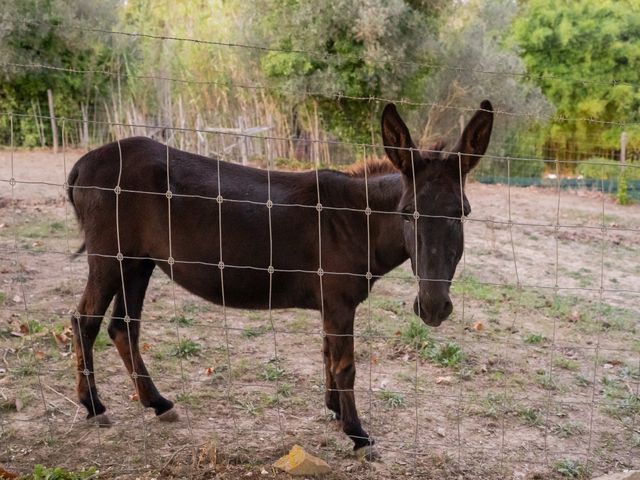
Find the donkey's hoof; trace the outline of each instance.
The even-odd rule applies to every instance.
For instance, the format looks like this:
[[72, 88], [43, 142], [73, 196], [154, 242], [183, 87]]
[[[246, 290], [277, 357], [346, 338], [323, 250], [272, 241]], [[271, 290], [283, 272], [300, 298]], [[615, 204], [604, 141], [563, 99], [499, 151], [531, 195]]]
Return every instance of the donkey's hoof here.
[[95, 424], [102, 428], [106, 428], [111, 427], [112, 423], [108, 416], [103, 413], [87, 418], [87, 422], [91, 424]]
[[172, 408], [159, 415], [157, 415], [158, 420], [164, 422], [175, 422], [179, 420], [179, 415], [176, 409]]
[[354, 453], [357, 458], [362, 461], [373, 461], [380, 460], [381, 456], [373, 444], [369, 444], [354, 450]]

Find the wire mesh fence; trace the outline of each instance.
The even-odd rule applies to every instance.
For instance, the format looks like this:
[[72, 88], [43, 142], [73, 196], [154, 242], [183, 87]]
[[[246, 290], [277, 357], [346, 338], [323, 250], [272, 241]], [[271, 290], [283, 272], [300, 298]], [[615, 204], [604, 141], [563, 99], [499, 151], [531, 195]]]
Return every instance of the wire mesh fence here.
[[[276, 474], [269, 465], [296, 442], [330, 461], [337, 479], [345, 475], [361, 478], [525, 478], [532, 475], [585, 476], [625, 468], [640, 468], [640, 344], [637, 339], [640, 274], [637, 263], [640, 211], [613, 202], [611, 180], [575, 180], [575, 191], [567, 190], [559, 171], [579, 160], [484, 155], [504, 172], [496, 186], [458, 179], [456, 202], [447, 211], [420, 211], [416, 204], [383, 206], [378, 196], [402, 190], [400, 174], [372, 174], [366, 164], [385, 157], [382, 146], [312, 138], [297, 140], [278, 132], [217, 129], [127, 121], [58, 118], [62, 143], [59, 154], [22, 151], [13, 145], [15, 118], [51, 121], [51, 116], [22, 112], [1, 112], [9, 120], [10, 142], [0, 153], [2, 293], [2, 364], [0, 424], [3, 462], [20, 471], [40, 462], [77, 468], [95, 465], [106, 478], [151, 472], [166, 476]], [[417, 250], [419, 223], [436, 220], [463, 225], [465, 249], [454, 278], [420, 276], [420, 252], [403, 252], [415, 262], [395, 265], [385, 239], [409, 237]], [[78, 132], [85, 123], [103, 127], [116, 143], [105, 160], [117, 164], [115, 184], [69, 185], [69, 171], [84, 151], [68, 147], [69, 131]], [[276, 158], [297, 148], [297, 141], [313, 149], [344, 146], [361, 151], [365, 165], [360, 177], [321, 171], [319, 161], [310, 163], [310, 173], [280, 176]], [[104, 317], [117, 327], [94, 337], [95, 362], [86, 356], [87, 329], [99, 324], [103, 314], [86, 312], [83, 294], [91, 260], [116, 265], [118, 283], [113, 312]], [[115, 250], [97, 251], [89, 247], [76, 261], [70, 258], [84, 238], [67, 197], [69, 189], [106, 200], [90, 214], [97, 219], [115, 207], [111, 229], [94, 232], [114, 239]], [[326, 392], [345, 398], [353, 393], [365, 430], [375, 439], [380, 461], [362, 463], [351, 455], [352, 443], [341, 431], [325, 401]], [[428, 329], [412, 310], [414, 299], [425, 286], [450, 282], [454, 313], [439, 329]], [[324, 343], [355, 343], [355, 386], [331, 385]], [[364, 300], [355, 312], [354, 329], [332, 330], [331, 316], [341, 314], [326, 294], [356, 281], [364, 286]], [[136, 166], [125, 137], [135, 133], [156, 136], [153, 174], [132, 175]], [[555, 173], [542, 189], [520, 188], [513, 164], [542, 161], [552, 163]], [[151, 376], [164, 396], [174, 401], [181, 420], [174, 423], [157, 422], [153, 409], [143, 407]], [[143, 311], [125, 298], [139, 279], [126, 273], [127, 266], [144, 262], [155, 264]], [[194, 162], [172, 148], [181, 147], [207, 155], [209, 177], [188, 178], [179, 162]], [[318, 297], [303, 309], [294, 309], [283, 299], [304, 282], [318, 284]], [[85, 423], [84, 415], [100, 414], [93, 376], [112, 423]], [[163, 255], [127, 247], [146, 230]], [[463, 171], [461, 153], [452, 147], [419, 153], [446, 156]], [[412, 163], [407, 190], [416, 199], [421, 188], [411, 148]], [[243, 155], [241, 145], [262, 159], [262, 173], [226, 163], [252, 163], [253, 155]], [[334, 246], [341, 231], [358, 231], [359, 245]], [[619, 161], [580, 161], [597, 169], [620, 168]], [[382, 218], [408, 221], [386, 222], [410, 233], [372, 228]], [[135, 178], [157, 177], [157, 189], [138, 188]], [[332, 188], [361, 192], [361, 197], [331, 197]], [[338, 251], [359, 251], [359, 269]], [[202, 244], [202, 256], [184, 256], [189, 244]], [[387, 98], [361, 98], [380, 111]], [[391, 263], [390, 273], [376, 272], [372, 264]], [[75, 376], [86, 395], [84, 407], [77, 397]], [[143, 206], [149, 202], [159, 206], [154, 218]], [[42, 65], [13, 64], [11, 68], [50, 68]], [[495, 117], [521, 115], [496, 108]], [[247, 279], [261, 277], [261, 292]], [[77, 322], [75, 336], [68, 326], [70, 317]], [[150, 368], [141, 371], [140, 352]], [[281, 258], [301, 259], [294, 266]], [[463, 191], [474, 209], [469, 214]], [[292, 195], [305, 187], [306, 196]]]

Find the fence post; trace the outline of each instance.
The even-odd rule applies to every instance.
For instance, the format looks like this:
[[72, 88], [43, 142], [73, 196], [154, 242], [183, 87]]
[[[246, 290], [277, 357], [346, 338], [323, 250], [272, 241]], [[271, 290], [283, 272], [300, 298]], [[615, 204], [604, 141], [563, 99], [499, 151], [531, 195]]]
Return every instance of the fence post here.
[[628, 138], [627, 132], [622, 132], [620, 140], [620, 157], [621, 173], [623, 173], [625, 164], [626, 162], [626, 149]]
[[52, 132], [53, 142], [53, 146], [54, 154], [57, 154], [58, 150], [58, 132], [57, 127], [54, 110], [53, 95], [51, 89], [47, 89], [48, 102], [49, 106], [50, 117]]

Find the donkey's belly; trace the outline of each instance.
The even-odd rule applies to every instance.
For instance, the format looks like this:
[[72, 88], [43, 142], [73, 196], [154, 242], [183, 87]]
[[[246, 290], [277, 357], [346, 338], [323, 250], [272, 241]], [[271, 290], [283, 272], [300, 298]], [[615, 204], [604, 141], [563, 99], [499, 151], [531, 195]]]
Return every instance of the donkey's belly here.
[[158, 266], [179, 285], [194, 294], [214, 303], [235, 308], [260, 309], [277, 308], [300, 308], [319, 309], [319, 303], [314, 286], [319, 283], [317, 275], [297, 272], [275, 272], [270, 275], [266, 269], [232, 266], [225, 265], [222, 269], [216, 265], [194, 264], [174, 264], [173, 269], [165, 262], [158, 262]]

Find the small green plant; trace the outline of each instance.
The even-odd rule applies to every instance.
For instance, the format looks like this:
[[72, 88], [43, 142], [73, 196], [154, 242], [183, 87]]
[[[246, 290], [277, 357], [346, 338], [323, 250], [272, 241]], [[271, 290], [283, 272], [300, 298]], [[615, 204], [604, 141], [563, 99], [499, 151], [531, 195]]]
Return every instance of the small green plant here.
[[530, 334], [524, 337], [524, 342], [527, 344], [534, 345], [538, 345], [544, 342], [546, 338], [542, 335], [538, 334]]
[[541, 413], [539, 409], [529, 407], [525, 407], [517, 410], [517, 416], [523, 420], [527, 425], [532, 426], [540, 426], [543, 422]]
[[36, 320], [34, 319], [31, 319], [27, 320], [26, 325], [28, 329], [29, 334], [33, 334], [42, 332], [44, 329], [43, 325]]
[[293, 385], [292, 385], [288, 383], [282, 383], [278, 385], [277, 395], [287, 398], [291, 396], [293, 388]]
[[455, 342], [451, 341], [441, 345], [430, 348], [427, 353], [428, 358], [441, 366], [450, 367], [456, 367], [460, 365], [465, 356], [460, 346]]
[[262, 335], [268, 331], [268, 328], [267, 328], [263, 326], [257, 327], [253, 327], [249, 326], [244, 328], [241, 333], [242, 337], [250, 339], [250, 338], [254, 338]]
[[41, 464], [36, 465], [31, 473], [21, 477], [22, 480], [83, 480], [93, 476], [97, 473], [94, 467], [78, 472], [69, 471], [60, 467], [51, 468], [45, 467]]
[[276, 381], [282, 378], [285, 373], [284, 369], [279, 366], [276, 361], [271, 361], [264, 365], [263, 369], [260, 375], [264, 380], [271, 381]]
[[558, 357], [554, 359], [554, 365], [559, 368], [572, 371], [577, 371], [579, 368], [579, 364], [577, 361], [563, 357]]
[[585, 479], [589, 477], [589, 472], [587, 466], [583, 464], [576, 460], [568, 459], [563, 459], [554, 463], [554, 469], [561, 475], [568, 478]]
[[544, 371], [538, 371], [536, 375], [536, 382], [542, 387], [546, 390], [556, 390], [557, 386], [555, 381], [550, 374]]
[[567, 438], [572, 436], [581, 434], [585, 432], [585, 428], [583, 424], [575, 422], [567, 422], [562, 424], [557, 424], [553, 429], [553, 433], [558, 436], [562, 438]]
[[181, 314], [171, 318], [170, 321], [180, 326], [189, 326], [193, 325], [194, 321], [195, 320], [191, 317], [187, 316], [183, 314]]
[[406, 401], [405, 397], [401, 393], [388, 390], [384, 389], [379, 392], [378, 396], [385, 404], [389, 408], [401, 408], [406, 405]]
[[415, 348], [420, 351], [432, 345], [428, 329], [422, 321], [413, 317], [407, 326], [401, 331], [401, 338], [402, 342]]
[[188, 339], [182, 339], [176, 347], [172, 350], [171, 355], [181, 358], [187, 358], [198, 355], [201, 350], [201, 345]]

